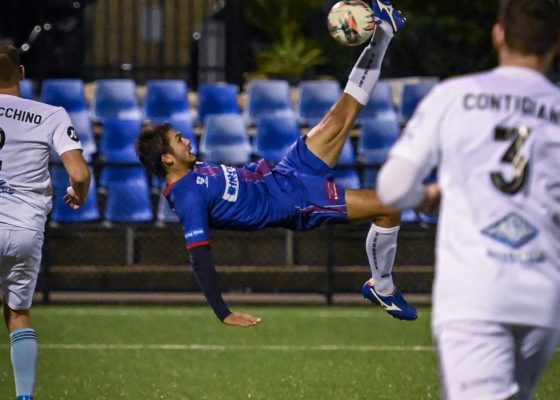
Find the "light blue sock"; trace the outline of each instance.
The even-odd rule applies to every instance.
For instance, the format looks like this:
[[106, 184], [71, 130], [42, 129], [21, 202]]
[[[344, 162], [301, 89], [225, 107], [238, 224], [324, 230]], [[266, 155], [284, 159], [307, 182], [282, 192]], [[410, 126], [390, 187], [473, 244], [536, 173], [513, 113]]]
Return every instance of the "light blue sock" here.
[[16, 388], [16, 397], [24, 399], [30, 399], [33, 395], [35, 382], [37, 361], [38, 357], [38, 345], [37, 336], [35, 330], [31, 328], [26, 328], [13, 331], [10, 335], [11, 347], [11, 356]]

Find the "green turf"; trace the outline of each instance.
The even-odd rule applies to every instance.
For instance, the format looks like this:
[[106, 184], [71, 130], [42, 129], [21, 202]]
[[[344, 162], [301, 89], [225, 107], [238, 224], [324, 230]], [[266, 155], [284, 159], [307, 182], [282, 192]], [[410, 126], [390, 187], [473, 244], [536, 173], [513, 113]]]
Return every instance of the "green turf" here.
[[[34, 308], [33, 316], [42, 346], [36, 395], [38, 400], [84, 399], [88, 400], [119, 399], [217, 400], [224, 399], [343, 399], [439, 399], [438, 376], [429, 327], [429, 309], [421, 309], [421, 319], [413, 323], [397, 322], [377, 309], [363, 308], [289, 307], [235, 308], [261, 316], [264, 322], [256, 328], [235, 328], [224, 326], [215, 319], [207, 307], [43, 307]], [[15, 399], [8, 348], [0, 345], [0, 399]], [[559, 399], [560, 383], [553, 378], [560, 373], [560, 359], [556, 356], [541, 385], [538, 399]]]

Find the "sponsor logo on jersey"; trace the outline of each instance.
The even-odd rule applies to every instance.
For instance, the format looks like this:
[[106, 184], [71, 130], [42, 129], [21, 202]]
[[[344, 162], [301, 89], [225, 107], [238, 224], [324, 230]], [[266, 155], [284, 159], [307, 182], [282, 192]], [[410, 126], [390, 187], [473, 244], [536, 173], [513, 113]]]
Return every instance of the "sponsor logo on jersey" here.
[[207, 176], [205, 177], [198, 176], [196, 179], [196, 184], [199, 185], [205, 185], [207, 188], [209, 185], [209, 181]]
[[501, 252], [493, 250], [488, 250], [487, 253], [488, 256], [496, 259], [502, 263], [538, 263], [546, 261], [547, 257], [546, 252], [541, 249], [537, 249], [535, 250], [524, 251], [508, 252]]
[[327, 181], [326, 186], [327, 184], [327, 195], [329, 200], [332, 201], [338, 201], [339, 199], [338, 189], [335, 183], [330, 181]]
[[79, 139], [75, 129], [73, 126], [69, 126], [67, 130], [67, 134], [70, 139], [76, 142], [79, 142]]
[[15, 190], [8, 185], [6, 181], [2, 180], [0, 180], [0, 194], [5, 194], [3, 193], [9, 194], [11, 195], [15, 193]]
[[532, 240], [538, 235], [539, 231], [532, 225], [517, 213], [511, 212], [501, 219], [482, 230], [483, 234], [488, 236], [499, 242], [504, 244], [511, 248], [516, 249], [521, 247]]
[[238, 197], [239, 189], [239, 180], [236, 169], [232, 167], [221, 165], [221, 167], [224, 173], [225, 181], [225, 190], [222, 199], [231, 202], [236, 202]]
[[185, 239], [189, 239], [195, 237], [195, 236], [204, 235], [204, 230], [202, 229], [193, 229], [195, 230], [188, 231], [185, 235]]
[[42, 121], [42, 116], [39, 114], [35, 114], [27, 111], [9, 107], [8, 108], [4, 107], [0, 107], [0, 117], [3, 117], [17, 120], [23, 122], [35, 124], [39, 125]]

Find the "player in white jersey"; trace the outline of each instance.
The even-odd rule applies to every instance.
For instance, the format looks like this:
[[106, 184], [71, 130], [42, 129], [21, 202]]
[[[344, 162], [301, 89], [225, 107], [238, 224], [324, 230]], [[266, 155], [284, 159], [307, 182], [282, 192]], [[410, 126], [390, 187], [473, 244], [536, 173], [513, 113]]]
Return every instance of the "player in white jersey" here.
[[510, 0], [503, 3], [492, 37], [499, 56], [500, 66], [490, 71], [448, 80], [435, 87], [422, 102], [381, 170], [378, 182], [379, 196], [383, 202], [403, 208], [420, 205], [433, 206], [438, 197], [438, 186], [423, 187], [421, 183], [434, 167], [438, 167], [441, 203], [437, 243], [437, 261], [433, 297], [433, 329], [438, 348], [444, 399], [530, 399], [546, 365], [554, 354], [560, 333], [560, 90], [545, 77], [560, 43], [560, 9], [556, 1], [548, 0]]
[[38, 348], [37, 338], [31, 322], [30, 309], [40, 266], [43, 235], [47, 215], [50, 211], [52, 192], [48, 167], [51, 148], [58, 153], [71, 180], [65, 199], [66, 203], [75, 210], [85, 202], [90, 182], [89, 170], [82, 156], [81, 145], [68, 115], [64, 109], [19, 97], [19, 82], [24, 76], [24, 69], [20, 64], [18, 52], [12, 45], [0, 45], [0, 289], [3, 297], [4, 315], [11, 341], [11, 355], [18, 400], [32, 400], [34, 389]]

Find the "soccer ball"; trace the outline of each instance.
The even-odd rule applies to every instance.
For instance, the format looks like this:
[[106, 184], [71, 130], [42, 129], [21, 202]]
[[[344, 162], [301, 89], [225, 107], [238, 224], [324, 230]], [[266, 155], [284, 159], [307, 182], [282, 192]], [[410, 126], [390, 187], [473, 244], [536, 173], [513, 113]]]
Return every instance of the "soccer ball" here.
[[333, 38], [343, 45], [352, 46], [357, 46], [369, 40], [375, 31], [376, 27], [373, 10], [364, 2], [360, 0], [344, 0], [336, 3], [331, 9], [328, 16], [328, 26], [329, 32]]

